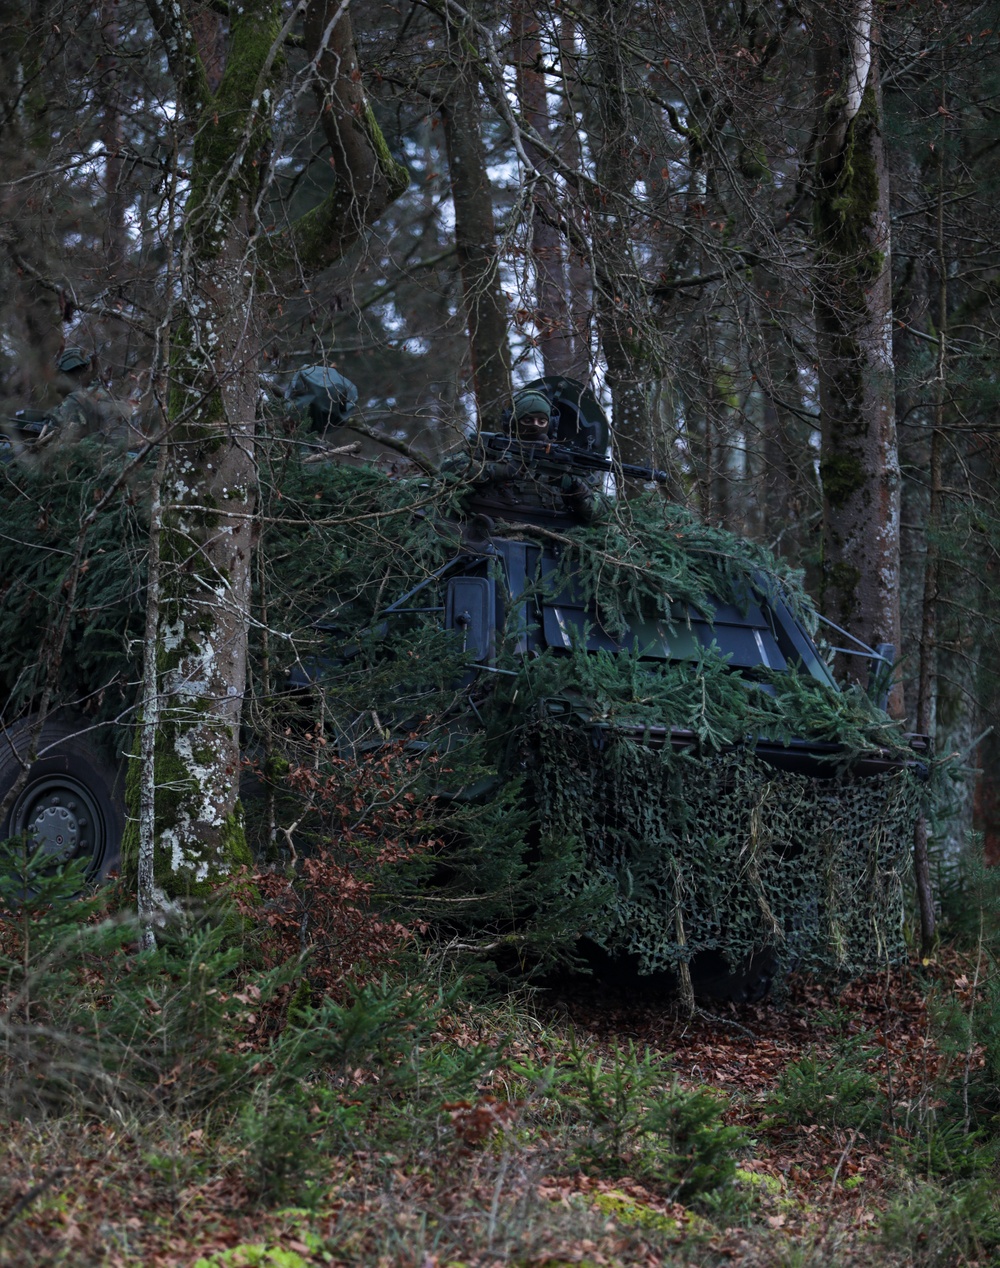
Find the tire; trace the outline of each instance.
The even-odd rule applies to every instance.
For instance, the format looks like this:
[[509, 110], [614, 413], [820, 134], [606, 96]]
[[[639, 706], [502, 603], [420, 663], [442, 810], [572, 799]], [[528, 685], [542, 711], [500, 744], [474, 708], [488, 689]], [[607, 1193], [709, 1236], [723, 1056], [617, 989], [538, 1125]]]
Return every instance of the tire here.
[[[82, 726], [63, 716], [46, 720], [38, 740], [39, 759], [32, 764], [28, 777], [0, 825], [0, 841], [27, 832], [52, 858], [53, 866], [82, 860], [88, 882], [99, 883], [118, 867], [124, 823], [124, 773], [105, 760], [96, 748], [92, 733], [81, 734]], [[5, 798], [22, 770], [20, 758], [29, 748], [31, 720], [0, 731], [0, 802]]]

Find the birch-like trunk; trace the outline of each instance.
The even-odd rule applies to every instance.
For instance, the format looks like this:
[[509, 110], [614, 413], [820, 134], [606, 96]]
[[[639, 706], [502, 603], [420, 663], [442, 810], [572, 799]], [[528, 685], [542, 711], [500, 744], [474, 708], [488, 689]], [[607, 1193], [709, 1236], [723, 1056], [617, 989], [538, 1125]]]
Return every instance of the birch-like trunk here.
[[253, 300], [247, 280], [247, 233], [231, 224], [224, 247], [215, 258], [201, 258], [192, 250], [185, 284], [187, 313], [172, 366], [177, 379], [172, 394], [173, 430], [167, 445], [160, 495], [160, 606], [156, 637], [160, 706], [157, 735], [157, 821], [159, 846], [183, 889], [229, 871], [235, 862], [249, 862], [237, 806], [240, 763], [240, 720], [246, 681], [247, 635], [250, 606], [252, 533], [257, 487], [254, 426], [257, 389], [257, 359], [253, 341]]
[[[168, 901], [156, 882], [156, 798], [155, 763], [159, 717], [159, 685], [155, 655], [144, 657], [138, 748], [137, 902], [143, 950], [152, 950], [156, 944], [155, 928]], [[158, 459], [153, 498], [150, 510], [150, 550], [147, 576], [145, 641], [147, 647], [155, 647], [160, 613], [159, 591], [159, 551], [161, 516], [159, 497], [167, 448], [161, 445]]]
[[[197, 0], [146, 0], [175, 82], [177, 97], [193, 139], [176, 288], [178, 296], [171, 346], [168, 418], [156, 493], [158, 512], [151, 573], [155, 581], [144, 693], [152, 714], [142, 743], [144, 796], [142, 901], [147, 924], [153, 907], [179, 896], [200, 893], [239, 863], [250, 863], [239, 804], [240, 731], [246, 683], [254, 521], [257, 491], [255, 423], [261, 350], [257, 326], [256, 280], [263, 262], [279, 267], [292, 261], [304, 272], [328, 265], [405, 189], [408, 177], [391, 157], [363, 94], [346, 5], [335, 0], [309, 0], [304, 9], [305, 38], [336, 183], [326, 201], [266, 240], [254, 216], [270, 150], [282, 40], [282, 7], [278, 0], [246, 0], [229, 10], [228, 28]], [[138, 862], [138, 833], [132, 830], [123, 849], [127, 869]], [[153, 877], [146, 865], [152, 843]]]

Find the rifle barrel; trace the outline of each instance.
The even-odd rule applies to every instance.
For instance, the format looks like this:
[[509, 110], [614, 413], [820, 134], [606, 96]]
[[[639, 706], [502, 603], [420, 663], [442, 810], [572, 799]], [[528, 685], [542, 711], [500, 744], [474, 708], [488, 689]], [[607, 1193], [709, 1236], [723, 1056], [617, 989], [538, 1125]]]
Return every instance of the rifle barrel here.
[[559, 470], [596, 471], [609, 472], [648, 482], [667, 483], [670, 478], [665, 471], [635, 464], [619, 462], [609, 456], [547, 441], [524, 441], [499, 433], [482, 433], [479, 438], [480, 444], [487, 454], [500, 454], [520, 457], [528, 465], [543, 465], [547, 462]]

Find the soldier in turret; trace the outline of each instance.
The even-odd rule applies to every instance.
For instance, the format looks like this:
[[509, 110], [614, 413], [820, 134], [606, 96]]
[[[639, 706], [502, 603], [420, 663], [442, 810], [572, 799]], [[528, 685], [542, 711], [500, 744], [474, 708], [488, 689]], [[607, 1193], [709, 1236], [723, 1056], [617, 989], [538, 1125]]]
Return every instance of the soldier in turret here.
[[[465, 500], [469, 510], [508, 520], [522, 518], [529, 523], [539, 520], [556, 522], [570, 518], [580, 524], [592, 523], [597, 512], [595, 490], [587, 480], [574, 473], [556, 474], [535, 469], [513, 448], [508, 460], [482, 460], [474, 454], [466, 454], [447, 460], [442, 466], [442, 475], [463, 480], [470, 490]], [[549, 438], [552, 421], [552, 404], [544, 393], [530, 389], [515, 395], [509, 423], [509, 432], [514, 442], [543, 443]]]

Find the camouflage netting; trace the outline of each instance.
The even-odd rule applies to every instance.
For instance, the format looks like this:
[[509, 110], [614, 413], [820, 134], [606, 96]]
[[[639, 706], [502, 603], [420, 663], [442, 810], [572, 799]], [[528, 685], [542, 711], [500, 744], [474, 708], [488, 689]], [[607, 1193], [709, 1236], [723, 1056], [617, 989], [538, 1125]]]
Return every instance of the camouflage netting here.
[[[676, 971], [703, 953], [716, 953], [734, 972], [760, 951], [770, 951], [779, 965], [854, 974], [903, 959], [904, 885], [914, 822], [927, 789], [900, 729], [857, 688], [839, 692], [805, 673], [760, 671], [755, 680], [733, 673], [714, 649], [704, 649], [698, 660], [668, 664], [576, 646], [571, 653], [553, 649], [525, 662], [506, 661], [517, 676], [501, 680], [493, 691], [491, 726], [501, 768], [525, 773], [540, 854], [573, 860], [551, 901], [576, 904], [577, 931], [612, 956], [632, 956], [641, 972]], [[546, 585], [556, 593], [570, 576], [583, 588], [606, 630], [621, 629], [633, 613], [670, 620], [672, 599], [710, 610], [719, 602], [743, 603], [756, 576], [775, 586], [809, 629], [815, 616], [798, 577], [765, 550], [701, 523], [657, 497], [636, 500], [598, 524], [564, 533], [560, 569]], [[813, 757], [810, 776], [778, 769], [754, 755], [757, 740], [837, 747], [825, 757]], [[893, 774], [861, 777], [852, 773], [856, 759], [877, 751], [899, 765]], [[692, 746], [680, 751], [664, 740], [672, 727], [689, 733]]]
[[676, 969], [704, 951], [718, 951], [735, 971], [753, 954], [769, 947], [782, 965], [855, 974], [904, 959], [902, 883], [919, 795], [917, 780], [907, 770], [858, 780], [842, 775], [822, 780], [775, 769], [744, 747], [696, 757], [551, 720], [531, 728], [521, 738], [521, 757], [530, 770], [529, 789], [545, 835], [564, 842], [580, 863], [568, 880], [567, 896], [600, 892], [585, 932], [605, 952], [635, 956], [641, 973]]

